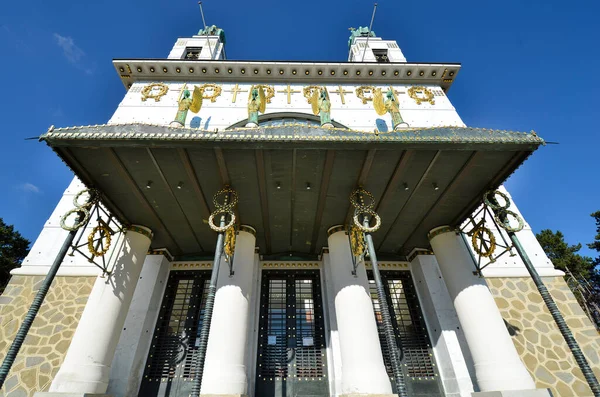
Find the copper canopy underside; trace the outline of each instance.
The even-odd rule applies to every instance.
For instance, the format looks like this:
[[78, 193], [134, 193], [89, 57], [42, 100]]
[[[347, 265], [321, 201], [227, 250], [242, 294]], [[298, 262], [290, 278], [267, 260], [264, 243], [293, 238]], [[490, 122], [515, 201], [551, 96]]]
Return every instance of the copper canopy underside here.
[[50, 131], [39, 138], [51, 146], [84, 183], [101, 191], [104, 204], [124, 223], [145, 225], [154, 231], [153, 248], [165, 248], [178, 257], [209, 257], [214, 250], [216, 236], [206, 223], [213, 208], [212, 195], [227, 184], [238, 192], [240, 199], [237, 209], [239, 222], [257, 229], [257, 245], [264, 256], [316, 256], [327, 243], [327, 228], [348, 223], [352, 217], [348, 196], [358, 186], [362, 186], [375, 196], [382, 225], [374, 237], [379, 256], [392, 258], [406, 255], [415, 247], [428, 248], [427, 232], [437, 226], [458, 224], [477, 207], [484, 192], [501, 184], [544, 141], [535, 134], [452, 127], [408, 130], [383, 134], [295, 125], [215, 132], [153, 125], [131, 124], [78, 127]]

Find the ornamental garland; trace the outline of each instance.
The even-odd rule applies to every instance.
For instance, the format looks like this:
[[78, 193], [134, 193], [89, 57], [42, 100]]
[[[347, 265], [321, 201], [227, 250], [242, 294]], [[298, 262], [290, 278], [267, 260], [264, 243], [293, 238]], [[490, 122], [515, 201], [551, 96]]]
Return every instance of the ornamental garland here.
[[[431, 90], [425, 87], [421, 86], [410, 87], [407, 91], [408, 95], [419, 105], [423, 102], [428, 102], [432, 105], [435, 105], [434, 95]], [[421, 97], [417, 94], [423, 94], [425, 97]]]
[[[478, 254], [483, 257], [489, 257], [495, 252], [496, 246], [496, 242], [495, 237], [489, 228], [482, 226], [477, 227], [472, 233], [472, 244], [474, 251]], [[490, 246], [487, 249], [481, 250], [479, 245], [477, 244], [477, 240], [485, 241], [484, 238], [484, 234], [488, 234]]]
[[[110, 248], [111, 242], [111, 232], [107, 226], [104, 222], [100, 222], [98, 226], [96, 226], [88, 236], [88, 250], [93, 256], [100, 257], [106, 254]], [[106, 243], [103, 249], [99, 251], [94, 247], [94, 237], [97, 232], [101, 232], [104, 233], [104, 236], [101, 233], [100, 238], [101, 239], [104, 237], [106, 238]]]
[[[153, 98], [156, 102], [160, 101], [161, 97], [167, 94], [169, 88], [166, 84], [162, 83], [152, 83], [145, 86], [142, 90], [142, 101], [146, 101], [149, 98]], [[158, 90], [154, 92], [154, 88], [158, 88]]]

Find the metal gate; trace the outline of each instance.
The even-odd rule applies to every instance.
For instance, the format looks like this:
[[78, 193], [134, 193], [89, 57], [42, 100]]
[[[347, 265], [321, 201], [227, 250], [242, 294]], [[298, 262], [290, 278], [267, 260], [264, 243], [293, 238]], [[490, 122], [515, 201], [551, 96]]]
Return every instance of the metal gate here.
[[323, 311], [319, 270], [264, 270], [262, 274], [256, 385], [255, 396], [266, 397], [278, 397], [329, 396], [326, 362]]
[[172, 271], [168, 280], [164, 297], [161, 306], [149, 353], [139, 394], [144, 397], [166, 396], [179, 397], [189, 396], [194, 382], [195, 354], [197, 350], [196, 342], [202, 325], [208, 283], [210, 278], [210, 271]]
[[[402, 348], [400, 359], [409, 396], [435, 397], [444, 396], [443, 390], [434, 357], [429, 336], [412, 279], [409, 271], [381, 271], [382, 281], [383, 281], [397, 342]], [[395, 391], [395, 384], [385, 336], [383, 329], [376, 288], [372, 272], [368, 271], [371, 298], [373, 303], [383, 355], [385, 365]]]

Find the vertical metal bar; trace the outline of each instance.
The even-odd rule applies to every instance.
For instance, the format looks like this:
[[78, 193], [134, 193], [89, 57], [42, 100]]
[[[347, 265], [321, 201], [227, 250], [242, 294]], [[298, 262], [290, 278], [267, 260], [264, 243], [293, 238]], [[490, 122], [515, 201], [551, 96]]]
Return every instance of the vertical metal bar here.
[[368, 48], [368, 44], [372, 27], [376, 10], [377, 8], [377, 3], [375, 3], [369, 28], [367, 38], [365, 45], [365, 50], [363, 51], [363, 55], [361, 61], [362, 62], [364, 62], [364, 60], [367, 48]]
[[[62, 246], [37, 293], [11, 345], [8, 350], [6, 355], [0, 368], [0, 388], [2, 387], [7, 377], [19, 351], [38, 313], [50, 287], [69, 248], [73, 241], [78, 229], [70, 231], [64, 241]], [[82, 216], [80, 212], [74, 224], [77, 225], [80, 221]]]
[[[209, 334], [213, 311], [221, 257], [223, 252], [224, 236], [224, 232], [219, 232], [218, 234], [211, 277], [208, 289], [205, 308], [204, 316], [200, 334], [195, 366], [194, 382], [190, 397], [199, 397], [201, 388], [205, 359]], [[225, 226], [225, 215], [221, 216], [220, 225], [221, 228]]]
[[575, 359], [595, 397], [600, 397], [600, 385], [581, 350], [576, 340], [573, 336], [568, 326], [554, 301], [522, 246], [518, 238], [514, 232], [507, 231], [509, 236], [519, 255], [522, 259], [540, 294], [556, 323], [565, 341], [569, 347]]
[[[397, 346], [395, 334], [391, 320], [390, 311], [387, 302], [385, 291], [378, 266], [378, 263], [372, 237], [370, 233], [365, 233], [365, 237], [372, 265], [372, 271], [374, 276], [383, 324], [384, 332], [388, 348], [396, 385], [398, 395], [401, 397], [406, 397], [408, 396], [404, 379], [400, 363], [399, 350], [402, 350], [401, 342], [397, 342], [401, 345]], [[366, 216], [363, 222], [365, 227], [369, 228], [369, 221]]]

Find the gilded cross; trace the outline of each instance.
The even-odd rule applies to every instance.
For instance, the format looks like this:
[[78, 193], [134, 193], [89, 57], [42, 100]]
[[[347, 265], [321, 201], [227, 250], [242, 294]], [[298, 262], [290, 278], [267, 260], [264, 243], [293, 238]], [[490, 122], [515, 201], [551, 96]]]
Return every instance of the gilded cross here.
[[242, 90], [239, 88], [239, 84], [236, 84], [230, 91], [226, 91], [233, 93], [232, 102], [233, 103], [237, 102], [236, 101], [237, 96], [238, 92], [247, 92], [247, 90]]
[[391, 86], [389, 86], [390, 90], [394, 90], [393, 91], [396, 95], [402, 94], [406, 94], [406, 92], [404, 91], [398, 91], [393, 89], [393, 87]]
[[352, 91], [345, 91], [341, 85], [340, 85], [338, 90], [332, 92], [340, 95], [342, 104], [345, 104], [345, 99], [344, 94], [348, 93], [352, 93]]
[[279, 91], [276, 92], [281, 93], [286, 93], [287, 95], [287, 103], [290, 104], [291, 104], [291, 95], [294, 93], [298, 93], [301, 91], [296, 91], [292, 89], [291, 90], [290, 84], [288, 84], [286, 89]]

